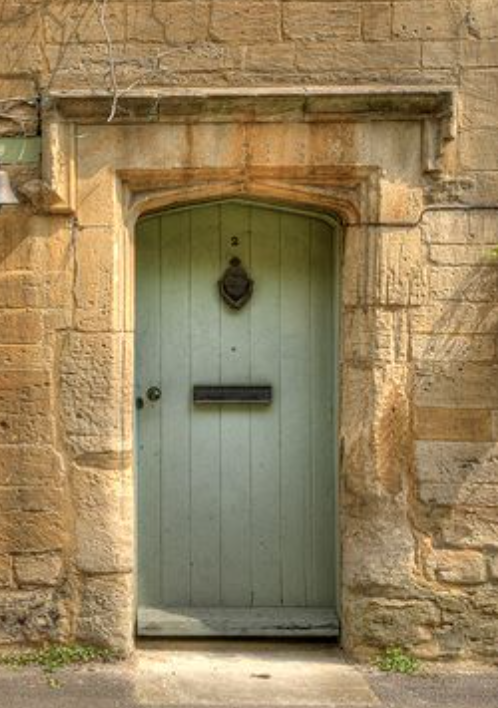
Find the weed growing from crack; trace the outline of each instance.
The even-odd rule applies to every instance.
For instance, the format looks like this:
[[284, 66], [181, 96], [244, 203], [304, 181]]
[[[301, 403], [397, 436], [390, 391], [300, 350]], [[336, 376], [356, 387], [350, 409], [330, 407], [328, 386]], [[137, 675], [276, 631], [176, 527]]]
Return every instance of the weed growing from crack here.
[[394, 648], [388, 648], [376, 659], [375, 664], [378, 669], [385, 672], [407, 674], [413, 674], [419, 671], [420, 667], [420, 663], [416, 658], [405, 652], [401, 649], [396, 647]]
[[52, 688], [60, 688], [63, 684], [52, 675], [57, 671], [73, 665], [80, 665], [98, 662], [106, 663], [115, 661], [119, 658], [114, 651], [98, 647], [81, 645], [48, 645], [38, 649], [34, 649], [16, 652], [0, 653], [0, 665], [16, 669], [31, 666], [40, 667], [47, 678], [47, 684]]

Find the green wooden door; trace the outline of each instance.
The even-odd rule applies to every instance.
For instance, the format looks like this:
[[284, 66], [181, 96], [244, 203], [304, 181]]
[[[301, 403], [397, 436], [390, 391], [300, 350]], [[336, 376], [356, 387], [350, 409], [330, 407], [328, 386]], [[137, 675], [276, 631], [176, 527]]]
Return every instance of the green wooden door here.
[[[335, 564], [336, 528], [334, 465], [335, 449], [335, 381], [336, 241], [332, 226], [318, 218], [240, 202], [225, 202], [163, 213], [142, 219], [137, 228], [136, 412], [138, 496], [138, 632], [145, 635], [218, 634], [332, 634], [337, 633]], [[269, 384], [274, 388], [272, 405], [226, 404], [194, 405], [192, 393], [195, 384], [252, 384]], [[217, 282], [233, 256], [239, 257], [254, 281], [253, 299], [237, 312], [220, 298]], [[149, 401], [146, 392], [155, 385], [163, 393], [158, 401]]]

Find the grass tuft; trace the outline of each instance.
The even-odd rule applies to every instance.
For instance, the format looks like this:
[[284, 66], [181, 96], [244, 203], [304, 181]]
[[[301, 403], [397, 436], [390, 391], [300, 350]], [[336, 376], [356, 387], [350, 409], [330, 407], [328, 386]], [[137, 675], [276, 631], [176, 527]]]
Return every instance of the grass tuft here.
[[385, 672], [407, 674], [413, 674], [419, 671], [420, 667], [420, 663], [416, 658], [405, 652], [401, 649], [396, 647], [394, 648], [388, 648], [376, 659], [375, 664], [378, 669]]
[[[80, 645], [47, 645], [41, 648], [0, 654], [0, 665], [15, 668], [34, 666], [41, 668], [45, 674], [53, 674], [57, 671], [72, 665], [79, 665], [97, 662], [109, 662], [117, 660], [117, 656], [113, 651], [99, 647]], [[57, 680], [52, 681], [53, 685], [57, 684]]]

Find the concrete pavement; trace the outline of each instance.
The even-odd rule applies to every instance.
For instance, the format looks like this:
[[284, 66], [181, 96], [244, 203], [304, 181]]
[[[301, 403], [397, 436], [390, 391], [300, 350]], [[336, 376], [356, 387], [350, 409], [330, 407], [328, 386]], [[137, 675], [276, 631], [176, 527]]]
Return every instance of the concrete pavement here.
[[58, 672], [59, 687], [51, 687], [41, 671], [33, 668], [20, 670], [0, 669], [0, 708], [140, 708], [148, 706], [156, 708], [281, 708], [498, 708], [498, 669], [466, 666], [430, 666], [415, 676], [406, 676], [385, 674], [373, 669], [348, 663], [337, 649], [324, 644], [256, 643], [221, 642], [172, 644], [161, 642], [142, 646], [133, 659], [118, 664], [77, 667]]

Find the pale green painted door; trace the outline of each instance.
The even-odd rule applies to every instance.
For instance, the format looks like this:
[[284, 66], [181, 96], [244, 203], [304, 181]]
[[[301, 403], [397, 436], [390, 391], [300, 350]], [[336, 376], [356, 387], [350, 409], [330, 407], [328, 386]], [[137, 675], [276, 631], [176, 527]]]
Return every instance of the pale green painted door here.
[[[319, 218], [240, 202], [225, 202], [164, 213], [142, 219], [137, 228], [136, 412], [138, 497], [138, 629], [140, 634], [333, 634], [337, 632], [335, 563], [336, 531], [335, 450], [335, 382], [336, 240], [333, 227]], [[271, 384], [274, 400], [270, 406], [242, 404], [194, 405], [192, 392], [195, 384]], [[221, 300], [217, 282], [233, 256], [238, 256], [254, 281], [253, 299], [238, 312]], [[149, 401], [145, 392], [156, 385], [163, 393], [159, 401]]]

